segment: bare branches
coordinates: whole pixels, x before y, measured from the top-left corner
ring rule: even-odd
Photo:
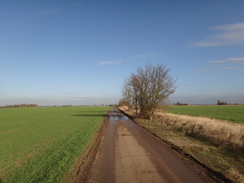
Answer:
[[[155,111],[159,106],[164,104],[168,98],[175,90],[174,82],[173,78],[169,74],[169,69],[162,65],[156,65],[158,66],[151,65],[147,65],[143,68],[141,67],[137,68],[137,74],[132,73],[130,77],[125,81],[122,92],[123,100],[128,101],[128,107],[132,107],[134,106],[137,111],[137,106],[140,106],[140,114],[144,117],[150,119],[152,118]]]

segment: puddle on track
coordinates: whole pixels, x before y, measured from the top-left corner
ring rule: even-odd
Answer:
[[[109,120],[129,120],[129,118],[121,112],[120,111],[115,109],[116,110],[111,111],[111,113],[109,115]]]
[[[130,119],[126,116],[120,116],[113,115],[109,116],[109,119],[112,120],[126,120]]]

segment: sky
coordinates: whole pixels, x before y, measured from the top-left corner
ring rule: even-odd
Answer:
[[[162,64],[171,69],[169,73],[176,81],[177,88],[174,94],[170,96],[169,103],[178,102],[192,104],[216,104],[218,99],[229,103],[244,103],[244,0],[238,0],[138,0],[13,0],[0,1],[0,106],[27,103],[42,105],[84,105],[117,104],[121,96],[121,89],[125,78],[136,72],[136,68],[151,64],[155,65]]]

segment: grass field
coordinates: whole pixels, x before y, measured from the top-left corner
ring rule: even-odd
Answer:
[[[223,120],[232,121],[230,122],[240,123],[244,124],[244,105],[236,105],[230,106],[232,105],[223,106],[219,106],[215,105],[217,106],[172,106],[169,111],[170,113],[181,114],[189,115],[194,116],[200,116],[213,118]]]
[[[0,108],[0,182],[61,182],[72,166],[83,151],[101,125],[103,116],[111,107],[39,107],[37,108]]]

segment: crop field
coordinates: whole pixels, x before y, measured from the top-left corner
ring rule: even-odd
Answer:
[[[235,105],[231,106],[232,105],[220,106],[215,105],[217,106],[172,106],[169,111],[171,113],[188,115],[193,116],[200,116],[218,119],[223,120],[225,120],[236,123],[240,123],[244,124],[244,105]]]
[[[103,116],[112,107],[39,107],[37,108],[0,108],[0,182],[62,182],[65,177],[77,160],[82,154],[85,148],[93,138],[95,133],[101,125]]]

